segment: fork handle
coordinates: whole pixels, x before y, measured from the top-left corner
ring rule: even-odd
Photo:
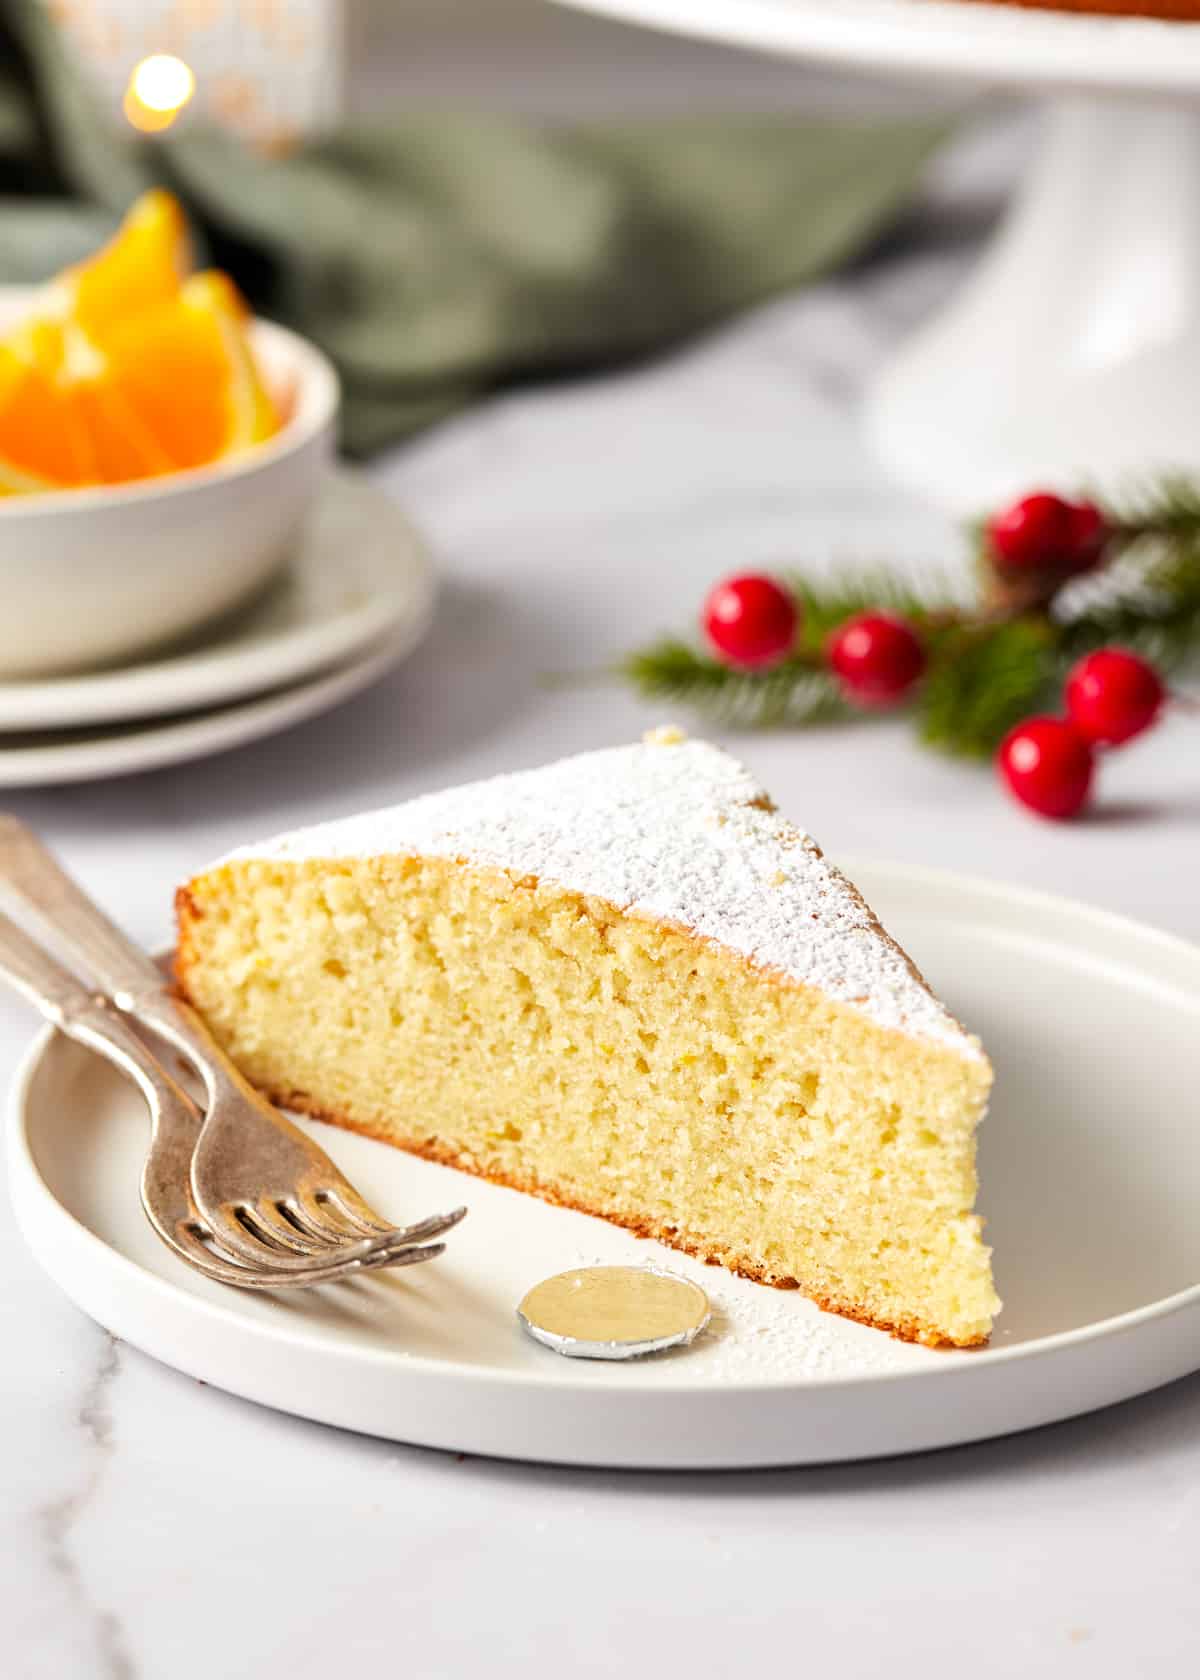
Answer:
[[[0,975],[36,1007],[47,1020],[65,1032],[76,1022],[103,1006],[102,1001],[5,915],[0,912]]]
[[[207,1077],[212,1063],[221,1059],[211,1037],[191,1008],[173,996],[156,964],[84,892],[25,823],[10,813],[0,813],[0,882],[59,939],[64,947],[89,973],[117,1007],[160,1034],[193,1059]]]
[[[203,1120],[191,1100],[106,998],[92,991],[7,916],[0,911],[0,975],[63,1034],[104,1057],[134,1081],[147,1100],[157,1144],[147,1158],[142,1179],[142,1204],[152,1227],[171,1250],[193,1268],[221,1282],[263,1290],[305,1287],[386,1266],[405,1266],[434,1258],[444,1250],[444,1244],[418,1245],[422,1237],[438,1232],[411,1229],[401,1247],[386,1247],[356,1259],[311,1256],[307,1266],[287,1263],[248,1266],[211,1255],[194,1239],[212,1234],[191,1196],[187,1166]],[[179,1225],[163,1213],[164,1187],[182,1185],[191,1217]],[[172,1125],[164,1127],[161,1119],[167,1111],[175,1115]]]
[[[120,1008],[133,1010],[145,995],[164,992],[164,979],[150,957],[131,941],[83,891],[24,822],[4,812],[0,816],[0,882],[8,887],[17,900],[56,933],[72,956],[81,962]]]
[[[148,1049],[103,998],[90,990],[4,914],[0,912],[0,976],[34,1005],[45,1018],[67,1036],[98,1052],[134,1080],[148,1098],[160,1097],[168,1087],[172,1096],[177,1095],[176,1087]]]

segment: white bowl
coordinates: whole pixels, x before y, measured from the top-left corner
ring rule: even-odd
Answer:
[[[312,345],[279,325],[257,320],[251,336],[265,379],[289,417],[274,438],[231,460],[154,479],[0,498],[0,677],[22,677],[101,665],[180,636],[228,610],[257,591],[281,564],[326,472],[332,452],[339,396],[337,375],[326,357]],[[25,288],[0,288],[0,331],[27,310],[32,294]]]

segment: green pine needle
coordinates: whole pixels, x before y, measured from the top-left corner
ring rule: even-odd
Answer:
[[[1114,644],[1130,648],[1170,673],[1200,655],[1200,536],[1195,533],[1187,541],[1144,538],[1128,548],[1113,570],[1113,576],[1100,578],[1059,624],[1059,648],[1065,662],[1095,648]]]
[[[850,618],[874,609],[897,613],[920,627],[932,616],[953,609],[953,592],[948,581],[933,576],[921,587],[907,579],[878,567],[816,581],[794,572],[785,573],[782,580],[794,593],[801,616],[801,648],[812,655],[819,655],[831,633]]]
[[[676,639],[666,638],[627,659],[619,669],[644,698],[682,705],[703,713],[710,721],[728,728],[753,729],[836,721],[852,715],[828,675],[800,660],[788,660],[764,673],[741,673]]]
[[[1056,672],[1054,632],[1044,621],[1024,618],[1001,624],[964,627],[941,638],[917,701],[920,736],[927,744],[959,756],[988,757],[1013,725],[1052,701]]]
[[[1152,480],[1139,488],[1127,490],[1124,496],[1101,502],[1111,523],[1131,533],[1153,532],[1170,539],[1194,543],[1200,530],[1200,482],[1193,482],[1178,473]]]

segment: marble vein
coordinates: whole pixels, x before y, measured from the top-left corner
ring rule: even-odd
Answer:
[[[134,1680],[137,1672],[120,1619],[92,1599],[71,1547],[71,1534],[95,1495],[113,1449],[110,1403],[110,1390],[120,1370],[119,1344],[114,1336],[105,1335],[100,1358],[86,1387],[77,1414],[78,1423],[90,1446],[86,1475],[75,1489],[41,1506],[35,1513],[35,1522],[42,1539],[46,1562],[80,1616],[90,1622],[95,1665],[88,1680]]]

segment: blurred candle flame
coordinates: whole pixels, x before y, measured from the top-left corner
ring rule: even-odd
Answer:
[[[192,69],[181,59],[171,54],[153,54],[141,60],[132,70],[123,103],[124,114],[133,127],[144,133],[158,133],[170,127],[193,96],[196,84]]]

